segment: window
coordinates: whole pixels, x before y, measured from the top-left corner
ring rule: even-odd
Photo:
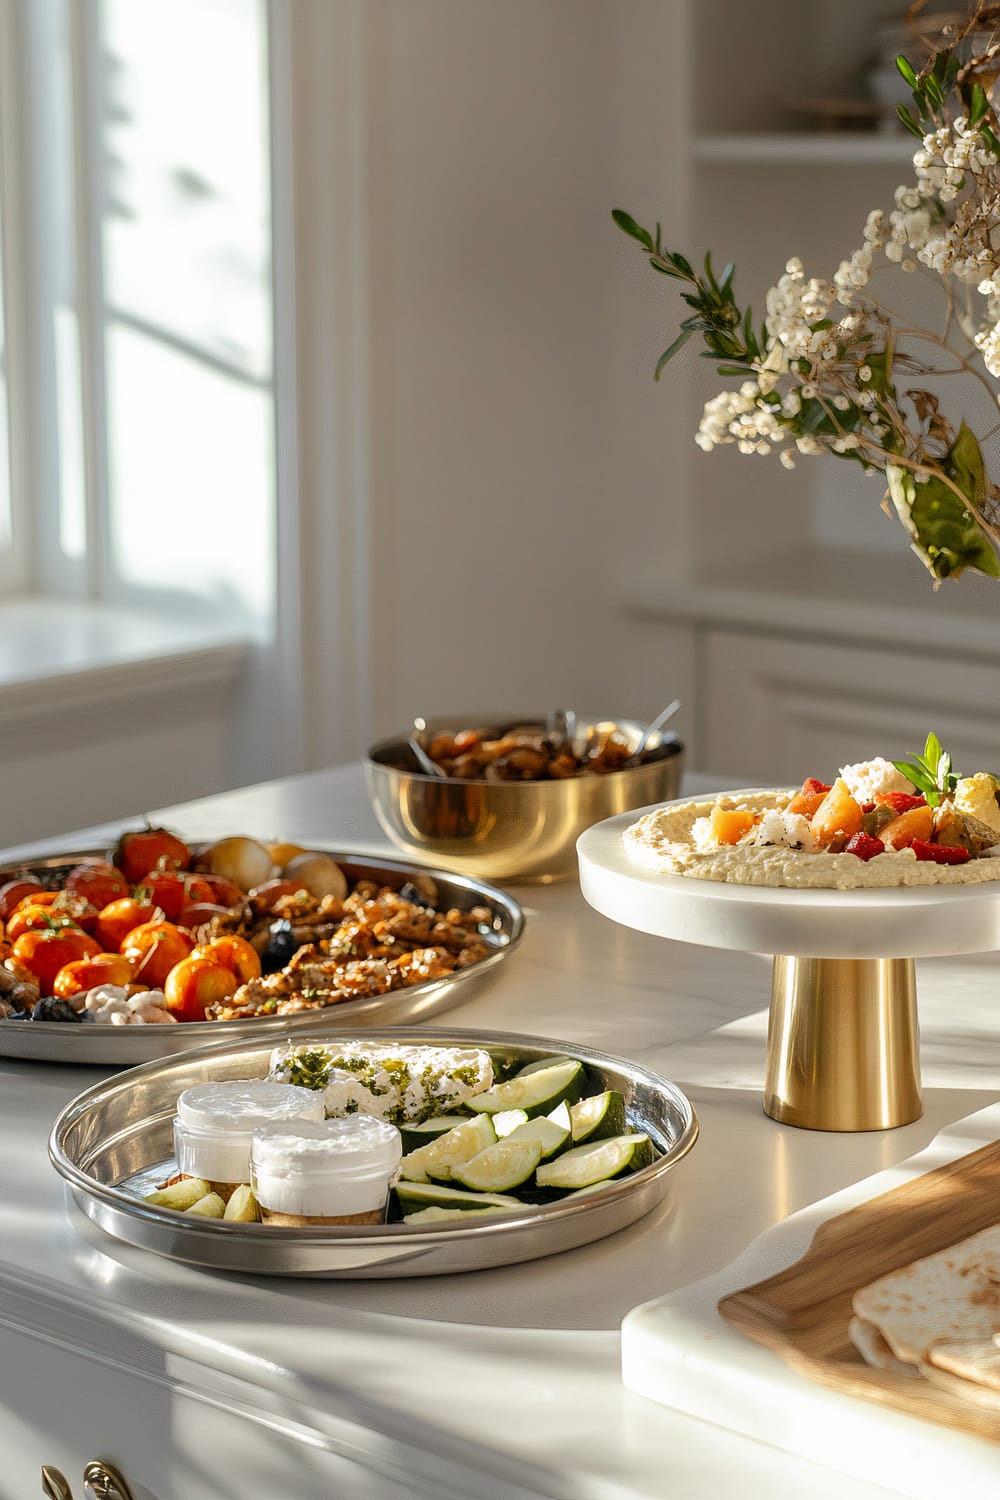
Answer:
[[[275,464],[267,13],[263,0],[0,0],[0,141],[4,319],[0,313],[0,585],[14,589],[125,604],[194,608],[253,625],[270,620],[274,607]]]

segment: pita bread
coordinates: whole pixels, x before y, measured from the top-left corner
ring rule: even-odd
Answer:
[[[930,1383],[963,1401],[981,1408],[1000,1412],[1000,1391],[941,1368],[928,1360],[921,1363],[920,1372]]]
[[[936,1344],[929,1350],[928,1361],[933,1365],[954,1375],[990,1388],[996,1392],[998,1405],[1000,1405],[1000,1344],[992,1339],[987,1341]]]
[[[897,1374],[915,1378],[920,1374],[916,1367],[902,1362],[895,1357],[882,1335],[874,1325],[854,1315],[850,1321],[848,1327],[849,1337],[867,1364],[875,1368],[885,1369]]]
[[[916,1367],[927,1361],[934,1346],[989,1342],[1000,1330],[1000,1224],[889,1274],[855,1293],[852,1306],[856,1317],[877,1329],[897,1360]]]

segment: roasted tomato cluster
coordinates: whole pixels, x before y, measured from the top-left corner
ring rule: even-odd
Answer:
[[[240,985],[261,975],[261,956],[249,941],[232,933],[218,934],[213,918],[232,916],[244,907],[252,892],[232,877],[245,871],[269,882],[283,867],[275,863],[267,847],[251,839],[222,839],[196,862],[188,845],[168,829],[149,827],[124,834],[107,861],[87,860],[70,869],[57,888],[48,887],[40,876],[26,871],[0,883],[0,1002],[8,1001],[0,1014],[70,1019],[70,1009],[81,1020],[86,996],[101,986],[120,986],[129,997],[156,991],[160,1018],[187,1022],[205,1020],[206,1008],[232,996]]]

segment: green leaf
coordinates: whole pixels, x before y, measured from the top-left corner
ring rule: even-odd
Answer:
[[[1000,159],[1000,141],[987,123],[982,123],[979,128],[979,133],[991,151],[995,158]]]
[[[659,357],[654,374],[654,380],[658,381],[664,367],[669,361],[688,341],[693,335],[696,330],[695,328],[686,328]]]
[[[925,76],[924,85],[927,97],[935,108],[939,109],[943,106],[944,99],[939,80],[936,74],[937,64],[941,55],[939,54],[935,61],[935,70]]]
[[[989,110],[989,103],[985,91],[979,83],[973,83],[971,90],[968,112],[968,119],[970,127],[978,125],[984,118]]]
[[[902,104],[897,104],[896,109],[899,120],[910,133],[922,141],[923,139],[923,132],[916,120],[914,119],[907,108]]]
[[[654,251],[653,238],[646,229],[642,228],[624,209],[612,209],[612,218],[619,228],[638,241],[649,251]]]
[[[958,577],[968,567],[993,577],[1000,578],[1000,559],[970,510],[941,477],[932,474],[918,484],[910,471],[898,465],[891,464],[886,466],[886,478],[890,494],[899,519],[910,537],[913,548],[935,579]],[[952,453],[960,446],[958,439]]]
[[[916,72],[906,57],[902,55],[898,55],[895,59],[895,64],[898,70],[911,89],[917,87],[917,77]]]

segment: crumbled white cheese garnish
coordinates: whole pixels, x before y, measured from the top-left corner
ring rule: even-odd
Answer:
[[[702,817],[695,820],[691,828],[691,838],[696,849],[701,852],[717,847],[717,842],[710,833],[710,817]]]
[[[913,784],[889,761],[880,756],[870,760],[841,768],[839,773],[855,800],[862,804],[873,802],[876,794],[894,792],[913,794],[914,790]]]
[[[818,847],[808,819],[804,816],[775,809],[763,813],[758,823],[739,843],[753,846],[770,845],[780,845],[795,849],[811,851]]]
[[[116,1025],[176,1023],[176,1018],[167,1010],[165,997],[162,990],[143,991],[131,996],[125,987],[104,983],[87,992],[84,1004],[96,1023]]]

